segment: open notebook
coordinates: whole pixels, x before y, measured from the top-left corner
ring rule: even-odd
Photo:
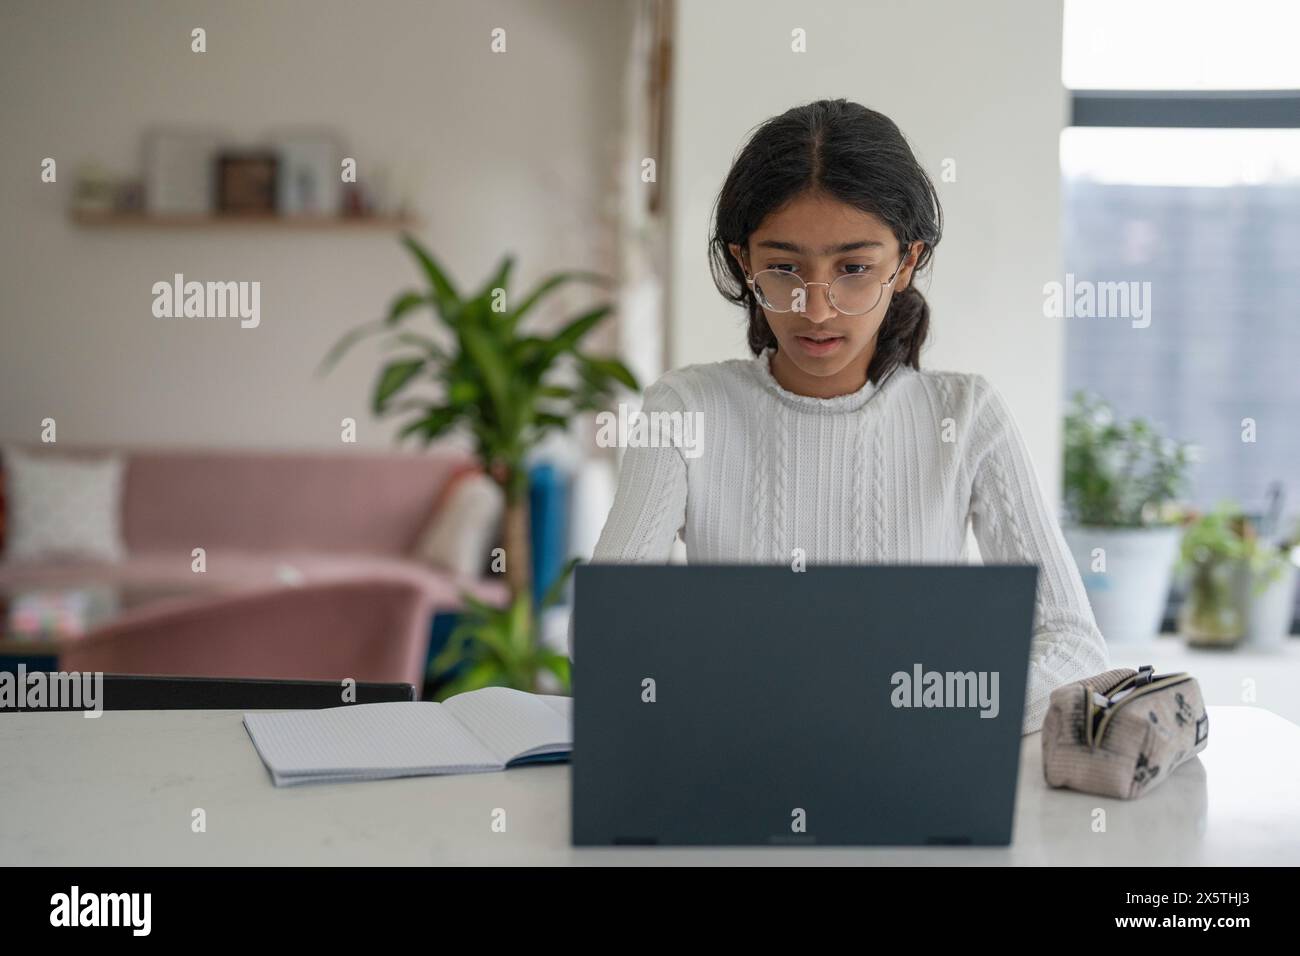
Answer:
[[[491,687],[457,695],[443,702],[401,702],[355,705],[322,710],[244,714],[244,725],[277,786],[326,781],[346,781],[424,775],[496,771],[520,764],[566,760],[572,750],[571,698],[530,694],[505,688]]]

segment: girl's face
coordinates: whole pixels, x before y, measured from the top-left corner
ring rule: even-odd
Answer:
[[[783,386],[797,392],[827,397],[861,388],[875,348],[876,337],[893,295],[907,286],[923,243],[916,242],[904,250],[890,228],[879,218],[821,193],[804,193],[768,215],[749,238],[747,249],[732,243],[730,250],[750,277],[766,269],[792,272],[808,283],[830,283],[840,276],[854,274],[867,277],[873,285],[881,284],[881,298],[866,314],[841,314],[829,300],[829,285],[809,285],[805,294],[794,297],[792,312],[773,311],[760,304],[780,347],[772,361],[772,372]],[[899,269],[891,285],[883,285]]]

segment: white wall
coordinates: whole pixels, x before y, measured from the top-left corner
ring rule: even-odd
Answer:
[[[669,189],[673,252],[670,282],[670,363],[675,366],[747,355],[742,312],[724,301],[713,287],[705,261],[710,209],[734,155],[754,125],[792,106],[825,97],[853,99],[890,116],[901,128],[939,189],[946,222],[926,290],[932,307],[932,332],[921,366],[980,372],[1003,391],[1017,417],[1051,501],[1059,500],[1061,396],[1064,336],[1060,323],[1042,316],[1042,285],[1059,275],[1059,134],[1067,119],[1067,99],[1060,80],[1062,8],[1045,0],[827,0],[814,4],[792,4],[778,0],[719,0],[680,3],[675,37],[674,156]],[[807,53],[791,53],[791,30],[807,32]],[[940,182],[941,163],[956,160],[956,182]]]
[[[626,4],[601,0],[284,0],[217,4],[180,0],[6,0],[0,16],[0,392],[0,441],[35,441],[42,417],[56,418],[60,444],[338,447],[340,419],[357,417],[362,444],[388,445],[392,426],[372,424],[365,407],[379,352],[363,349],[326,380],[312,378],[317,362],[342,331],[378,316],[392,297],[419,277],[393,233],[87,231],[70,225],[66,212],[76,166],[91,159],[123,175],[140,172],[141,131],[160,124],[216,126],[248,141],[282,127],[334,127],[349,141],[363,180],[369,164],[400,161],[418,172],[423,237],[465,285],[478,284],[505,251],[517,252],[521,283],[557,268],[614,268],[610,213],[628,17]],[[191,279],[261,281],[262,326],[244,331],[233,321],[158,320],[151,316],[151,285],[179,271]],[[507,29],[507,53],[489,53],[490,29]],[[42,158],[57,158],[58,183],[40,183]],[[207,30],[207,53],[190,52],[190,30]]]

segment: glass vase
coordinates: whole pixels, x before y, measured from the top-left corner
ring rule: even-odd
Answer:
[[[1244,589],[1241,581],[1250,574],[1246,562],[1235,560],[1213,560],[1194,564],[1189,577],[1187,595],[1179,614],[1179,629],[1189,645],[1205,647],[1231,647],[1240,642],[1244,635],[1246,616],[1243,604]]]

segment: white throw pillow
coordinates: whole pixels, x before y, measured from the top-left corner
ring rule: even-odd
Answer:
[[[31,453],[11,446],[4,451],[4,470],[6,486],[6,564],[56,558],[117,561],[125,554],[121,528],[122,493],[124,464],[119,456],[81,459]]]
[[[467,577],[476,578],[482,576],[490,557],[490,552],[500,532],[504,511],[504,494],[498,485],[485,474],[468,474],[459,479],[444,503],[432,517],[416,546],[414,556],[436,567]]]

